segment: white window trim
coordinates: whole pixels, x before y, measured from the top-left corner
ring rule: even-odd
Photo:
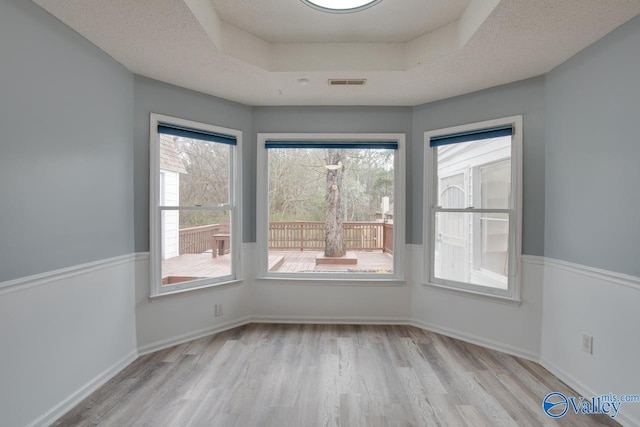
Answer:
[[[425,217],[425,224],[423,238],[425,261],[423,284],[427,286],[464,293],[495,298],[496,300],[521,301],[521,268],[522,246],[522,199],[523,193],[522,170],[522,145],[523,139],[522,116],[520,115],[430,131],[424,132],[424,174],[423,178],[424,192],[424,203],[423,210]],[[507,290],[500,289],[435,278],[433,268],[435,260],[435,222],[434,208],[437,203],[437,182],[435,178],[436,166],[435,150],[429,144],[432,137],[498,126],[512,124],[514,128],[511,147],[512,165],[511,171],[512,189],[515,193],[513,200],[514,206],[510,208],[515,211],[510,226],[509,247],[514,249],[509,252],[509,285]]]
[[[242,239],[241,205],[242,195],[242,131],[159,114],[151,113],[150,118],[150,259],[150,298],[175,294],[216,286],[234,283],[240,280],[240,251]],[[169,123],[197,129],[234,136],[236,140],[235,148],[231,150],[231,169],[229,194],[230,200],[230,219],[232,228],[231,242],[231,274],[223,277],[202,279],[171,285],[161,286],[161,252],[159,195],[160,175],[159,152],[159,135],[157,131],[159,122]],[[190,207],[182,207],[181,210],[188,210]],[[229,205],[224,205],[226,210]]]
[[[353,284],[384,283],[394,284],[405,279],[405,218],[406,192],[405,188],[406,164],[405,156],[406,150],[406,136],[402,133],[257,133],[257,219],[257,243],[258,253],[257,273],[258,279],[292,279],[300,282],[329,283],[337,280]],[[379,274],[331,273],[281,273],[268,271],[268,165],[267,150],[265,146],[267,140],[292,141],[317,140],[326,141],[397,141],[398,149],[395,156],[394,173],[394,270],[392,274],[383,275]]]

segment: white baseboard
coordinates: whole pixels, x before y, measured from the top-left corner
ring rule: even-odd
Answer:
[[[486,339],[435,325],[404,318],[379,318],[357,317],[332,317],[328,316],[318,317],[290,316],[271,316],[248,316],[229,322],[189,333],[176,336],[139,347],[137,352],[141,356],[193,340],[241,326],[252,323],[313,324],[337,324],[360,325],[399,325],[414,326],[429,331],[478,345],[535,362],[539,362],[539,355],[525,350]]]
[[[28,427],[48,426],[52,424],[58,419],[107,382],[135,360],[138,356],[137,352],[133,350],[126,356],[104,371],[77,390],[64,400],[30,423]]]
[[[597,396],[598,394],[585,385],[580,381],[574,378],[563,370],[547,360],[541,359],[539,363],[546,369],[555,376],[577,392],[580,396],[587,397]],[[626,427],[640,427],[640,420],[625,414],[623,410],[624,406],[622,406],[620,411],[614,420]],[[632,404],[637,405],[637,402]]]
[[[251,323],[251,316],[246,316],[235,320],[194,331],[158,341],[138,347],[138,354],[141,356],[171,347],[180,344],[224,331]]]
[[[497,351],[538,363],[540,356],[537,354],[524,349],[494,341],[475,335],[451,329],[437,325],[421,321],[412,320],[410,324],[416,327],[467,342]]]
[[[252,323],[276,323],[299,324],[356,324],[387,325],[411,325],[409,319],[387,318],[376,319],[356,317],[345,318],[325,317],[312,317],[262,316],[245,316],[245,317],[221,324],[165,339],[138,347],[138,355],[142,356],[193,340],[201,338]]]
[[[386,318],[350,317],[336,317],[326,316],[316,317],[294,316],[253,316],[250,323],[275,323],[298,324],[339,324],[362,325],[411,325],[410,319],[406,318]]]

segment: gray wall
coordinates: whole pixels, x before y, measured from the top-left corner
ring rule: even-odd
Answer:
[[[251,108],[247,106],[142,77],[136,75],[134,87],[134,154],[135,170],[133,183],[135,194],[135,251],[140,252],[149,251],[149,113],[155,113],[241,130],[243,135],[243,242],[255,241],[255,146],[251,130]]]
[[[410,170],[419,172],[412,174],[411,184],[413,199],[409,207],[412,213],[413,243],[422,243],[423,224],[428,220],[423,215],[422,180],[424,140],[424,132],[452,126],[517,115],[523,115],[523,187],[523,254],[543,256],[544,247],[545,181],[544,86],[545,82],[543,76],[519,82],[415,107],[413,115],[413,131],[414,139],[410,156]]]
[[[0,282],[25,276],[133,252],[132,190],[133,75],[93,45],[30,1],[18,0],[3,0],[0,4],[0,155]]]
[[[0,0],[0,282],[133,252],[133,75],[104,53],[29,0]],[[49,425],[88,383],[133,359],[136,350],[134,276],[133,263],[113,263],[92,271],[83,270],[71,276],[52,276],[11,289],[0,296],[0,424],[4,426]]]
[[[547,75],[545,95],[546,131],[546,205],[545,256],[632,275],[640,276],[640,141],[638,123],[640,116],[640,16],[636,18],[557,68]]]
[[[338,106],[326,107],[310,107],[257,107],[253,109],[253,129],[255,134],[268,132],[345,133],[406,133],[407,149],[407,156],[412,152],[411,119],[411,107],[342,107]],[[411,211],[407,208],[406,216],[407,224],[406,234],[408,243],[415,243],[415,234],[411,229]],[[412,169],[408,167],[406,178],[407,182],[407,198],[409,202],[415,196],[410,187]],[[408,156],[406,164],[411,164]],[[255,210],[252,214],[255,222]],[[256,143],[254,134],[254,147]]]

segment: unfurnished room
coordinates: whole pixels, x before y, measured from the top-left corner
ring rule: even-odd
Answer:
[[[0,0],[0,427],[81,426],[311,427],[316,426],[640,426],[640,131],[640,0]]]

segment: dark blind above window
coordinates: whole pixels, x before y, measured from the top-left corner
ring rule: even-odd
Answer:
[[[264,146],[268,149],[281,148],[300,148],[323,149],[391,149],[398,150],[398,145],[397,141],[338,141],[334,140],[330,141],[318,141],[304,140],[300,141],[288,140],[267,140]]]
[[[217,133],[173,124],[163,123],[162,122],[158,124],[158,133],[188,138],[201,140],[220,143],[231,145],[236,145],[237,141],[235,136]]]
[[[513,136],[513,125],[510,124],[501,126],[456,133],[431,137],[429,146],[434,147],[458,143],[488,139],[505,136]]]

